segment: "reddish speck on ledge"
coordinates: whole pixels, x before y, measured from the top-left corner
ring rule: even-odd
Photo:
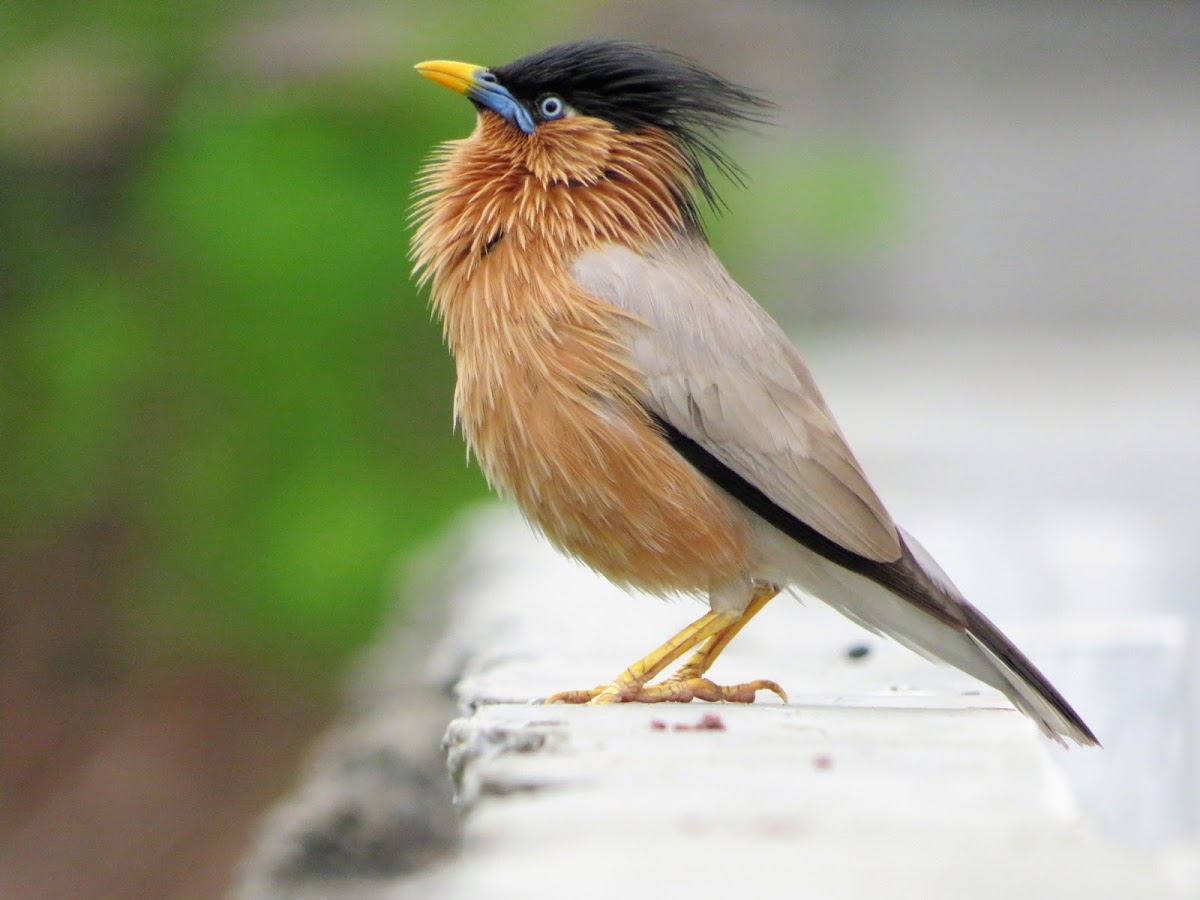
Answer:
[[[709,713],[702,716],[700,720],[695,724],[691,725],[680,723],[674,725],[673,730],[681,731],[684,730],[726,730],[726,726],[722,719],[716,714]]]

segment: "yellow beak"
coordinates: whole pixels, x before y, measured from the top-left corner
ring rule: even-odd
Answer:
[[[535,133],[536,124],[529,110],[509,93],[485,67],[466,63],[440,60],[419,63],[415,67],[420,74],[467,97],[478,106],[489,109],[500,115],[527,135]]]
[[[483,71],[485,67],[467,63],[442,60],[434,60],[419,63],[414,67],[420,74],[450,89],[462,94],[467,94],[469,90],[479,86],[475,76],[477,72]]]

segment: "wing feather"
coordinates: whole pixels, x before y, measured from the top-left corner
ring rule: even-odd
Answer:
[[[586,291],[634,316],[630,339],[633,360],[646,379],[646,408],[690,438],[792,515],[846,549],[873,561],[890,562],[903,555],[895,524],[868,483],[799,354],[775,321],[731,278],[705,243],[687,240],[644,255],[615,244],[583,254],[573,265],[573,276]]]

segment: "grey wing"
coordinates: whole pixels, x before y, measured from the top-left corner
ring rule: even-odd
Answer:
[[[646,377],[647,407],[789,513],[840,546],[872,561],[891,562],[903,555],[896,527],[864,476],[800,356],[777,324],[734,282],[705,243],[682,242],[645,255],[615,245],[583,254],[573,265],[573,277],[587,292],[635,316],[643,325],[632,327],[630,342],[635,364]]]

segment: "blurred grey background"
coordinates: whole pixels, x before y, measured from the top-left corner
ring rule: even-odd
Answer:
[[[806,278],[804,316],[856,327],[916,323],[940,327],[1052,329],[1059,332],[1195,328],[1199,324],[1200,144],[1200,10],[1188,3],[813,3],[713,4],[705,14],[691,3],[640,5],[628,18],[652,40],[671,43],[705,59],[725,59],[724,70],[765,89],[781,104],[786,144],[774,133],[749,142],[743,157],[754,169],[751,197],[814,180],[814,164],[840,170],[847,193],[856,174],[859,210],[840,210],[846,233],[855,214],[876,217],[877,243],[860,242],[850,262],[829,246],[839,234],[828,226],[819,242],[799,242],[795,220],[819,215],[779,201],[766,216],[755,207],[734,226],[770,255],[769,294],[794,296],[798,262]],[[811,199],[832,204],[836,182]]]

